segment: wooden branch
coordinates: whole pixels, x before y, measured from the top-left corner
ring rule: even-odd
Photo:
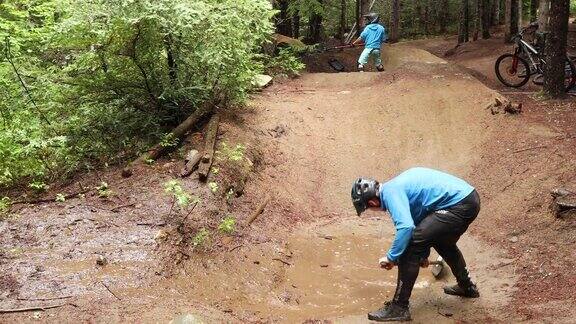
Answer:
[[[205,142],[203,154],[199,164],[198,171],[199,177],[201,181],[206,181],[208,177],[211,166],[213,162],[214,148],[218,131],[218,128],[220,119],[218,114],[212,115],[212,117],[207,127],[205,138]]]
[[[268,195],[265,199],[254,212],[250,217],[248,220],[247,225],[249,225],[253,222],[254,222],[257,217],[263,212],[266,206],[271,199],[270,195],[269,197]]]
[[[122,205],[121,205],[111,208],[110,211],[115,212],[116,212],[121,209],[123,208],[135,206],[136,203],[130,203]]]
[[[61,299],[65,299],[75,297],[72,295],[67,295],[65,296],[54,297],[48,298],[17,298],[17,300],[24,301],[44,301]]]
[[[109,292],[118,300],[122,300],[105,284],[102,280],[101,283],[108,291]]]
[[[38,306],[22,308],[10,309],[0,309],[0,313],[14,313],[19,312],[38,311],[45,311],[43,310],[66,306],[68,304],[64,303],[66,304],[51,305],[47,306]]]
[[[211,102],[207,102],[195,110],[188,118],[170,132],[175,139],[181,139],[198,121],[211,112],[214,108],[214,104]],[[121,172],[124,177],[130,177],[132,173],[132,167],[136,165],[141,164],[145,162],[149,159],[155,160],[159,157],[166,152],[167,148],[159,143],[158,143],[131,163]]]
[[[39,198],[41,199],[22,200],[18,200],[11,203],[12,205],[21,204],[33,204],[50,202],[54,202],[56,198]],[[63,197],[67,200],[76,197],[81,194],[84,194],[90,191],[92,189],[86,188],[77,192],[65,195]]]
[[[281,262],[282,263],[289,266],[293,265],[291,263],[286,261],[279,258],[273,258],[272,260]]]
[[[185,159],[185,164],[181,172],[181,177],[186,177],[190,175],[194,170],[200,161],[202,156],[197,150],[193,149],[191,149],[188,153]]]

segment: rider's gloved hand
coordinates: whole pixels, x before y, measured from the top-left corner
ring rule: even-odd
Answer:
[[[385,256],[379,259],[380,268],[381,267],[387,270],[391,270],[396,264],[396,263],[390,260]]]

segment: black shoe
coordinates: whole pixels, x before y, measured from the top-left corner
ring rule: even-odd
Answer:
[[[448,286],[444,287],[444,293],[451,295],[454,295],[469,298],[476,298],[480,297],[480,295],[478,291],[477,286],[473,284],[465,288],[462,287],[457,284],[458,285]]]
[[[382,65],[378,65],[380,66],[377,66],[377,70],[380,72],[383,72],[384,71],[384,67]]]
[[[389,321],[412,321],[408,306],[402,306],[396,303],[392,302],[387,302],[381,309],[368,313],[368,319],[370,320],[382,322]]]

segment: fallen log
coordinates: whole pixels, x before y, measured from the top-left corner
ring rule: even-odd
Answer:
[[[185,164],[181,172],[181,177],[186,177],[190,175],[194,170],[200,161],[202,156],[197,150],[193,149],[191,149],[186,156],[185,160]]]
[[[171,136],[175,139],[180,139],[200,120],[205,116],[212,112],[215,106],[212,102],[207,102],[197,109],[183,122],[171,131]],[[147,151],[147,152],[141,155],[122,170],[122,177],[130,177],[132,174],[132,168],[137,165],[142,164],[150,160],[156,160],[166,152],[168,148],[160,143],[158,143]]]
[[[210,120],[208,124],[205,137],[205,141],[203,153],[198,168],[199,179],[202,181],[206,181],[208,177],[213,161],[214,152],[214,148],[218,131],[218,128],[220,119],[218,114],[214,114]]]
[[[269,197],[268,195],[265,199],[258,207],[250,217],[248,220],[247,225],[249,225],[256,220],[257,217],[261,214],[262,214],[266,206],[269,202],[271,199],[270,195]]]

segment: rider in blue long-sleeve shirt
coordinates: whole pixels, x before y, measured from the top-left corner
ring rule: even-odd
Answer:
[[[358,60],[358,71],[363,72],[365,66],[368,62],[370,57],[373,57],[376,67],[378,71],[384,71],[384,68],[382,64],[381,53],[381,46],[387,39],[386,29],[379,23],[379,16],[375,13],[370,13],[364,16],[366,25],[360,36],[351,45],[356,46],[363,42],[365,47]]]
[[[352,190],[352,200],[359,216],[365,209],[387,210],[390,214],[396,229],[396,235],[391,247],[385,257],[380,260],[380,265],[389,270],[398,264],[398,282],[395,295],[392,301],[379,310],[368,314],[370,320],[410,320],[409,305],[409,298],[419,271],[419,266],[427,266],[431,246],[435,249],[449,265],[457,280],[457,285],[444,288],[445,293],[473,298],[479,296],[478,290],[469,277],[465,261],[456,244],[459,238],[467,229],[469,225],[476,217],[480,208],[479,196],[474,188],[463,180],[443,172],[426,168],[419,167],[410,169],[381,185],[376,180],[360,178],[354,183]]]

